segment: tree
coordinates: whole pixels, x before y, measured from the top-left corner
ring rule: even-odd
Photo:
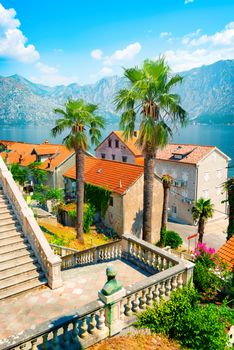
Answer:
[[[162,221],[161,230],[167,230],[168,214],[169,196],[169,191],[171,187],[173,180],[173,178],[169,175],[163,175],[162,178],[162,180],[164,192],[163,206]]]
[[[155,155],[157,150],[163,147],[167,144],[169,135],[172,135],[172,130],[169,125],[178,122],[184,126],[186,119],[186,112],[180,105],[180,97],[176,94],[170,91],[177,84],[182,82],[182,77],[179,75],[172,76],[170,69],[163,56],[155,61],[149,60],[145,60],[142,67],[137,67],[128,69],[124,69],[124,75],[128,83],[126,88],[120,90],[115,97],[116,110],[122,112],[120,126],[124,131],[124,135],[125,139],[131,138],[138,121],[140,122],[137,144],[142,150],[144,157],[144,189],[143,212],[143,239],[149,242],[152,242],[152,212],[153,192],[154,170]]]
[[[27,169],[23,167],[18,164],[13,164],[10,166],[10,170],[12,174],[14,180],[20,184],[22,187],[26,181],[28,177],[28,173]]]
[[[198,223],[198,227],[199,241],[200,242],[202,243],[204,234],[205,224],[209,218],[212,218],[214,213],[214,207],[210,199],[208,199],[200,198],[195,204],[193,208],[192,207],[192,212],[193,218],[196,223]]]
[[[29,174],[30,176],[33,180],[35,184],[40,185],[45,183],[47,179],[48,175],[46,171],[42,169],[40,169],[41,162],[34,162],[30,164],[29,164],[28,168],[29,170]]]
[[[54,137],[60,134],[66,130],[69,130],[69,134],[62,140],[68,149],[74,149],[76,157],[76,192],[77,196],[76,205],[76,210],[77,214],[76,221],[77,238],[83,243],[83,222],[84,200],[84,160],[85,152],[88,148],[88,133],[90,137],[91,143],[97,145],[101,138],[101,129],[103,129],[105,124],[103,118],[96,115],[97,109],[97,105],[85,103],[82,99],[77,100],[70,100],[66,102],[64,109],[55,109],[54,112],[61,115],[61,119],[56,119],[56,126],[50,131]]]
[[[229,222],[227,230],[227,240],[229,240],[232,236],[234,233],[234,177],[233,177],[229,179],[224,183],[224,188],[227,192],[227,201],[229,204]]]

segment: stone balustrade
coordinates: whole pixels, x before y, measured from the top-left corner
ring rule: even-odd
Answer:
[[[25,201],[10,172],[7,168],[0,155],[0,183],[2,184],[3,190],[6,194],[14,209],[15,214],[17,217],[22,227],[22,229],[30,244],[48,280],[48,284],[52,289],[60,287],[62,285],[61,272],[61,259],[53,253],[48,243],[37,222],[34,217],[32,210],[30,209]]]
[[[62,261],[61,266],[62,270],[79,266],[87,265],[107,261],[113,260],[119,258],[121,258],[122,254],[122,249],[121,240],[118,240],[99,246],[98,246],[81,251],[79,251],[68,248],[52,245],[51,246],[55,253],[61,257]]]
[[[0,342],[0,350],[20,349],[29,350],[33,350],[40,349],[47,350],[51,349],[55,350],[66,349],[81,349],[86,348],[109,336],[109,330],[105,323],[105,304],[99,300],[92,302],[77,310],[75,314],[69,315],[64,315],[59,319],[52,320],[35,327],[34,331],[30,330],[23,332],[19,335],[10,337],[5,340]]]

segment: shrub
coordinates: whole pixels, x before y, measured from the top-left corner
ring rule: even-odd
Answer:
[[[161,245],[164,246],[169,246],[173,249],[177,249],[181,244],[182,246],[183,241],[182,239],[177,232],[173,231],[170,231],[162,230],[161,235]]]
[[[84,233],[88,233],[90,231],[90,227],[92,223],[94,214],[95,214],[95,207],[92,205],[88,203],[87,202],[84,206],[84,210],[83,225],[83,229]],[[77,218],[76,217],[76,210],[70,210],[69,212],[68,210],[68,215],[73,219]]]
[[[171,294],[171,299],[166,302],[163,300],[151,309],[149,308],[138,316],[139,317],[138,326],[150,328],[153,332],[165,334],[172,338],[179,340],[182,345],[195,350],[224,350],[227,342],[227,337],[225,329],[227,324],[233,322],[233,317],[232,310],[224,306],[220,308],[214,305],[210,305],[203,307],[198,304],[198,295],[195,289],[190,286],[177,290]]]

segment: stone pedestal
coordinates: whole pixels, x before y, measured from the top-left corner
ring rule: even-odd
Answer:
[[[98,295],[101,301],[105,303],[107,307],[106,306],[105,313],[106,325],[109,329],[110,334],[108,335],[112,336],[118,333],[124,328],[124,323],[122,319],[121,321],[121,302],[122,298],[126,296],[126,291],[123,287],[122,289],[115,293],[108,296],[103,295],[101,291],[98,292]]]

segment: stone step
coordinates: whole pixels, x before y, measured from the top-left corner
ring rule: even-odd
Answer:
[[[5,233],[13,230],[17,230],[21,229],[21,227],[19,223],[17,221],[16,223],[5,225],[7,226],[0,227],[0,234],[3,233]]]
[[[0,221],[5,220],[3,221],[11,219],[13,220],[17,220],[17,218],[13,211],[12,212],[8,211],[4,213],[1,213],[0,211]]]
[[[34,269],[34,270],[23,273],[16,276],[11,276],[13,277],[6,278],[0,281],[0,291],[21,283],[24,283],[36,278],[39,279],[41,274],[42,277],[43,275],[44,277],[43,273],[40,274],[37,270]]]
[[[10,268],[3,271],[0,271],[0,288],[2,288],[2,286],[6,280],[8,281],[11,279],[13,282],[13,279],[18,279],[19,276],[26,275],[28,276],[30,274],[34,272],[32,271],[39,273],[39,271],[40,269],[38,264],[34,264],[32,261],[26,264]]]
[[[19,249],[25,249],[27,246],[27,249],[31,249],[30,248],[29,244],[25,244],[27,243],[20,241],[22,242],[18,242],[13,244],[8,244],[4,246],[0,247],[0,255],[7,253],[14,252],[12,251],[17,251]]]
[[[0,228],[2,228],[8,225],[13,223],[17,223],[17,219],[15,219],[11,217],[12,218],[8,218],[0,221]]]
[[[4,212],[6,210],[13,211],[11,206],[8,204],[0,204],[0,213]]]
[[[0,236],[0,248],[8,245],[12,245],[17,244],[22,242],[26,243],[27,241],[27,240],[23,235],[23,237],[19,235],[18,235],[14,237],[4,238],[2,240]]]
[[[9,202],[6,196],[5,195],[1,195],[3,196],[0,196],[0,203],[9,203]]]
[[[22,257],[31,256],[31,258],[34,254],[30,247],[25,248],[25,246],[22,248],[18,249],[14,251],[7,252],[0,255],[0,263],[13,260]]]
[[[26,283],[25,282],[14,285],[3,290],[0,290],[0,300],[3,299],[23,293],[35,288],[37,288],[41,286],[46,284],[47,282],[44,276],[42,275],[38,278],[36,278],[32,279]]]
[[[19,236],[24,237],[23,234],[24,233],[20,230],[18,230],[12,229],[14,230],[10,230],[6,232],[7,231],[3,232],[0,232],[0,240],[3,239],[5,239]]]
[[[34,263],[36,267],[37,261],[36,257],[28,254],[28,255],[17,257],[13,259],[0,262],[0,272],[17,267],[24,267],[24,265],[30,263]]]

